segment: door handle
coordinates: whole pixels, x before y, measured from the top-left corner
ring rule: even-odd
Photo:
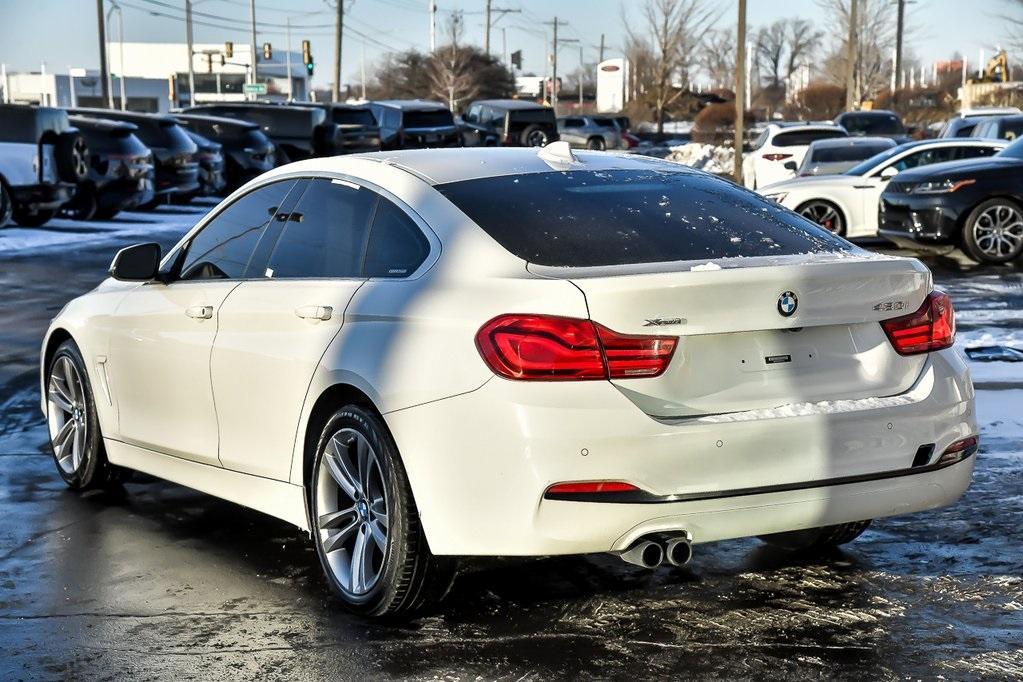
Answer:
[[[295,314],[299,317],[305,319],[322,320],[326,321],[332,317],[333,309],[331,306],[323,306],[307,305],[299,307],[295,310]]]
[[[213,315],[213,306],[205,305],[207,306],[193,306],[186,308],[185,313],[189,317],[197,319],[210,319]]]

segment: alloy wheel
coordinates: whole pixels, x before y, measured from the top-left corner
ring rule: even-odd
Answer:
[[[973,238],[978,248],[983,254],[998,259],[1002,259],[1018,254],[1023,244],[1023,215],[1017,207],[1007,204],[997,204],[985,210],[977,217],[972,226]]]
[[[82,378],[74,364],[67,356],[62,355],[55,361],[51,371],[47,389],[47,417],[50,438],[55,456],[60,467],[68,475],[74,474],[80,466],[85,453],[88,433],[88,411],[87,396]]]
[[[377,453],[364,435],[351,428],[344,428],[333,434],[325,446],[317,475],[317,531],[326,561],[341,587],[352,595],[365,595],[377,584],[383,570],[388,541],[388,503],[383,475]]]
[[[535,130],[529,134],[526,141],[528,146],[537,147],[541,147],[546,145],[548,141],[547,134],[541,130]]]
[[[803,216],[832,232],[839,234],[842,232],[842,218],[834,206],[826,202],[812,201],[800,207],[799,213]]]
[[[75,141],[73,147],[73,163],[76,175],[82,179],[86,178],[88,174],[88,157],[89,153],[84,138],[78,137]]]

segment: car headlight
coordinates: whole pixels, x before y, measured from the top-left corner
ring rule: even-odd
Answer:
[[[766,199],[774,201],[778,203],[782,203],[787,196],[787,193],[783,192],[779,193],[775,193],[765,194],[764,196]]]
[[[913,187],[912,193],[917,194],[934,194],[951,193],[956,191],[961,188],[975,183],[975,179],[965,179],[957,180],[948,179],[941,181],[935,181],[919,183]]]

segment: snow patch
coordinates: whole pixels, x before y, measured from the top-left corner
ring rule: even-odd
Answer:
[[[703,264],[692,266],[689,271],[713,271],[720,270],[723,268],[721,266],[712,262],[708,262]]]

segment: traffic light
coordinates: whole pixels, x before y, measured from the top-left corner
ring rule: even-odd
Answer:
[[[227,58],[233,58],[233,42],[228,41],[224,43],[224,56]]]
[[[517,50],[511,54],[510,60],[514,67],[520,70],[522,69],[522,50]]]
[[[309,40],[302,40],[302,58],[308,74],[311,77],[314,73],[314,61],[311,52],[311,45]]]
[[[263,59],[267,61],[272,60],[272,47],[271,43],[267,42],[263,44]]]

